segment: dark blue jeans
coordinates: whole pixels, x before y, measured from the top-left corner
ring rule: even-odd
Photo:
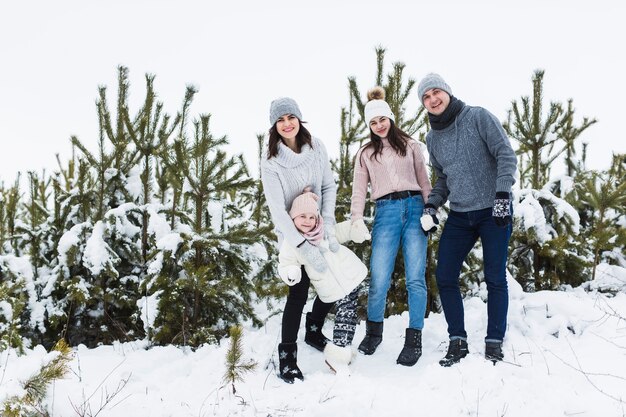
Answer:
[[[451,211],[445,224],[439,245],[438,261],[436,271],[436,277],[443,308],[448,327],[448,332],[451,340],[458,339],[466,339],[467,335],[464,324],[464,309],[459,284],[459,278],[462,264],[476,242],[480,237],[483,248],[484,276],[488,292],[488,319],[486,341],[503,341],[507,323],[508,297],[508,290],[506,278],[506,266],[509,240],[513,226],[498,227],[492,217],[492,207],[487,209],[468,212],[459,212]]]

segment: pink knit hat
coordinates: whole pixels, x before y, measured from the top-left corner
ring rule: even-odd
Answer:
[[[292,204],[291,210],[289,212],[291,218],[293,219],[298,216],[305,213],[314,213],[319,216],[319,207],[317,201],[319,200],[319,196],[310,191],[311,190],[308,186],[299,196],[295,198]]]

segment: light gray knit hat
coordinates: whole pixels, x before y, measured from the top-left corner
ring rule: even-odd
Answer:
[[[452,96],[452,91],[450,87],[444,80],[440,75],[433,73],[429,73],[421,80],[418,86],[418,96],[423,105],[423,97],[426,92],[432,89],[436,88],[445,91],[448,95]]]
[[[269,119],[272,126],[277,122],[280,117],[287,114],[291,114],[295,116],[300,120],[302,120],[302,115],[300,110],[296,101],[290,98],[286,97],[282,97],[276,99],[271,102],[270,109],[270,114]]]

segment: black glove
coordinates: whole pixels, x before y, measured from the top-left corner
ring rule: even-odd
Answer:
[[[422,216],[420,219],[420,221],[423,232],[427,237],[429,233],[436,231],[439,221],[437,217],[437,210],[433,204],[427,203],[424,207]]]
[[[493,218],[495,222],[498,227],[504,227],[511,223],[512,219],[510,206],[511,204],[510,193],[506,192],[497,192],[494,202],[492,214]]]

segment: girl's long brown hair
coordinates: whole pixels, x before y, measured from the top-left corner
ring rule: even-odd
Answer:
[[[278,146],[282,139],[276,128],[276,123],[269,129],[269,135],[268,148],[267,159],[277,156],[278,152]],[[312,147],[312,138],[310,132],[304,127],[303,123],[307,123],[298,119],[300,126],[299,130],[296,136],[296,143],[298,147],[298,150],[301,150],[304,145],[307,144]]]
[[[409,135],[396,126],[393,120],[389,119],[390,123],[390,127],[387,138],[392,148],[401,156],[406,156],[406,150],[408,142],[411,138]],[[382,152],[383,146],[381,137],[375,134],[370,127],[370,141],[362,147],[363,151],[369,148],[375,149],[369,159],[376,159]],[[362,166],[362,160],[358,161]],[[361,151],[361,157],[364,155]]]

